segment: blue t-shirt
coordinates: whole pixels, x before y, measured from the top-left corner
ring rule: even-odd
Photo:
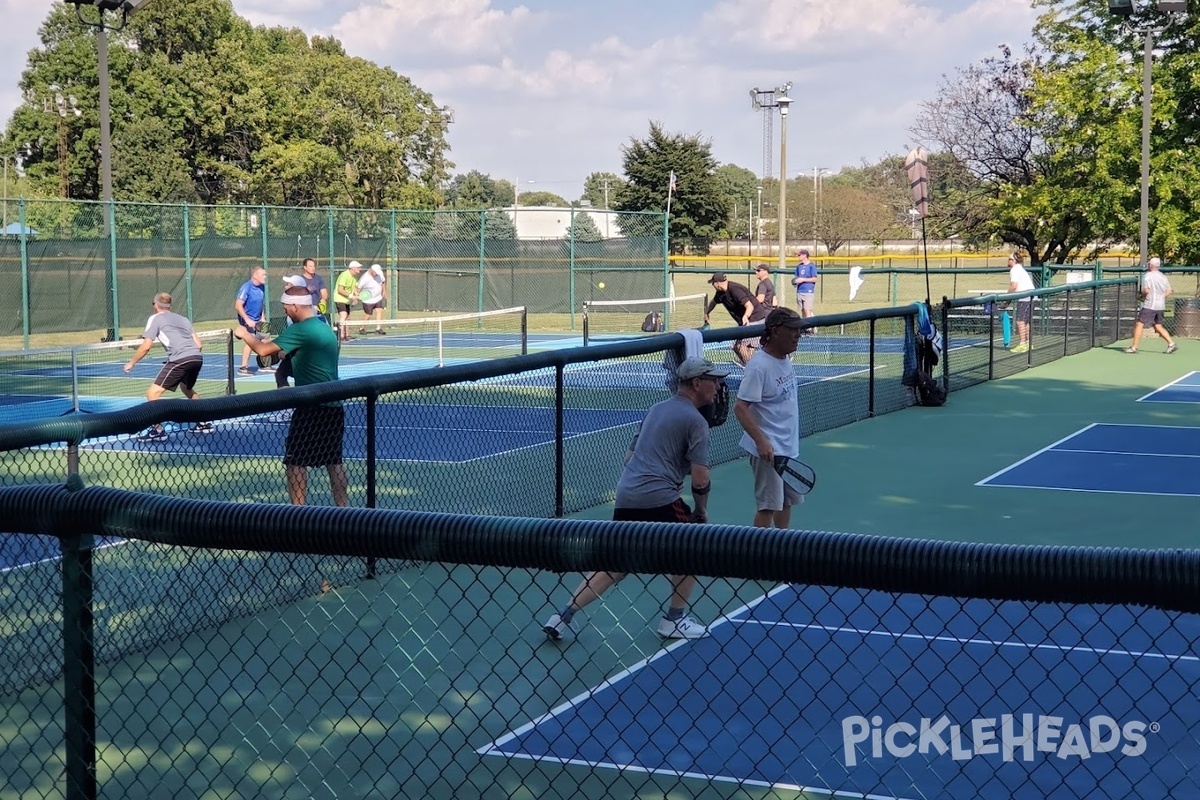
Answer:
[[[314,273],[311,277],[305,275],[307,286],[313,302],[314,307],[318,306],[322,300],[321,293],[325,288],[325,282],[322,276],[318,273]]]
[[[798,264],[796,268],[794,277],[799,278],[815,278],[818,274],[816,264],[810,261],[806,264]],[[815,292],[815,283],[811,282],[805,282],[796,286],[797,293],[811,293]]]
[[[242,285],[237,294],[237,300],[243,301],[244,317],[240,322],[261,322],[263,318],[263,313],[265,301],[265,285],[257,285],[251,279]]]

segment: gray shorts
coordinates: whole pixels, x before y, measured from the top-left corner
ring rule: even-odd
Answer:
[[[1145,326],[1153,327],[1157,325],[1163,324],[1165,319],[1163,311],[1145,308],[1138,310],[1137,320]]]
[[[750,455],[750,463],[754,479],[754,492],[757,511],[779,511],[802,503],[804,497],[786,485],[771,461],[765,460],[755,455]]]
[[[797,295],[797,303],[799,308],[808,311],[813,311],[815,307],[815,292],[802,293],[798,292]]]

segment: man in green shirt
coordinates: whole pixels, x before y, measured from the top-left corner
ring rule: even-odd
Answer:
[[[291,373],[297,387],[338,380],[338,340],[334,333],[317,314],[302,275],[284,278],[286,289],[280,301],[292,324],[270,341],[259,340],[240,325],[235,330],[235,336],[244,341],[260,357],[282,353],[291,365]],[[339,402],[331,405],[304,406],[295,408],[286,439],[284,459],[289,497],[293,504],[302,505],[306,502],[309,467],[323,466],[327,468],[334,503],[339,506],[348,506],[348,481],[343,462],[344,411]]]
[[[358,282],[362,267],[361,263],[356,260],[351,260],[344,271],[340,274],[335,283],[334,300],[338,316],[338,324],[339,336],[343,342],[350,339],[346,324],[353,304],[357,299],[359,294]]]

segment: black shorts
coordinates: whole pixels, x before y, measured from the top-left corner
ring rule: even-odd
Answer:
[[[343,460],[344,411],[342,406],[301,406],[294,410],[285,443],[284,466],[303,467],[329,466],[341,464]]]
[[[681,522],[690,522],[692,510],[687,503],[680,498],[671,504],[664,506],[652,508],[615,508],[613,514],[613,521]]]
[[[1016,306],[1015,319],[1020,322],[1029,323],[1032,321],[1033,304],[1033,298],[1018,300]]]
[[[385,308],[385,303],[382,299],[377,303],[363,303],[362,306],[364,312],[371,315],[375,310]]]
[[[203,364],[203,357],[198,355],[189,357],[179,361],[168,361],[160,369],[153,383],[169,391],[173,391],[181,385],[189,390],[194,388]]]
[[[347,303],[338,302],[334,304],[336,309],[339,313],[344,313],[349,314],[352,308],[352,304],[347,302]]]
[[[1145,308],[1138,310],[1137,320],[1145,326],[1153,327],[1164,323],[1164,312],[1160,310],[1156,310]]]

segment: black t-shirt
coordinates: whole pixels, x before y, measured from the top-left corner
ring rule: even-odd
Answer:
[[[751,323],[765,320],[771,309],[758,302],[757,298],[745,287],[730,281],[725,291],[717,291],[709,305],[709,312],[719,303],[725,307],[737,325],[741,326],[747,300],[753,304],[753,308],[750,318]]]
[[[769,277],[761,280],[756,287],[755,295],[763,295],[763,304],[769,308],[773,308],[776,304],[775,297],[776,292],[772,281]]]

